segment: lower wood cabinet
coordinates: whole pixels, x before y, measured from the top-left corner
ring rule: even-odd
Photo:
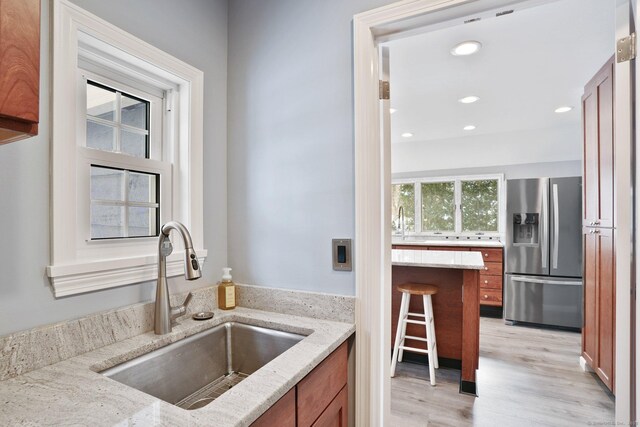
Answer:
[[[615,262],[613,229],[584,227],[584,244],[584,326],[582,332],[582,355],[587,363],[610,390],[614,392],[615,354]]]
[[[265,427],[269,426],[288,427],[296,426],[301,427],[347,427],[348,403],[347,372],[348,356],[347,341],[345,341],[311,372],[252,424],[253,427]]]

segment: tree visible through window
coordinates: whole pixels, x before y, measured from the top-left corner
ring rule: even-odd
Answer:
[[[498,198],[498,180],[475,180],[473,181],[461,181],[461,188],[462,214],[462,232],[498,232],[498,211],[499,207]]]
[[[422,201],[422,231],[445,232],[451,232],[455,231],[455,182],[449,182],[422,183],[421,187]]]

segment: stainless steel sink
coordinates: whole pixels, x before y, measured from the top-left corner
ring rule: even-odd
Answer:
[[[101,372],[105,376],[185,409],[195,409],[203,407],[248,376],[303,339],[302,335],[234,322],[228,322],[179,341]]]

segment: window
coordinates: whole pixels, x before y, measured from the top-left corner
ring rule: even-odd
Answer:
[[[412,216],[405,223],[405,232],[420,235],[497,235],[501,233],[500,216],[502,177],[501,175],[476,177],[470,176],[444,178],[429,178],[409,180],[394,183],[392,187],[392,216],[394,220],[392,229],[395,234],[401,233],[398,215],[399,206],[404,206],[405,215]],[[416,211],[413,206],[421,206]]]
[[[181,221],[190,230],[195,250],[202,263],[207,255],[203,245],[202,178],[202,138],[203,78],[202,72],[117,28],[66,0],[53,0],[52,175],[52,259],[47,271],[56,297],[152,280],[157,277],[157,238],[162,224],[171,220]],[[174,253],[167,258],[167,274],[172,277],[183,273],[182,242],[174,238]]]

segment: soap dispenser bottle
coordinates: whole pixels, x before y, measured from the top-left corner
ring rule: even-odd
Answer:
[[[218,304],[219,308],[224,310],[228,310],[232,309],[236,307],[236,286],[232,281],[232,277],[230,273],[232,269],[227,267],[222,269],[223,271],[222,279],[218,287]]]

